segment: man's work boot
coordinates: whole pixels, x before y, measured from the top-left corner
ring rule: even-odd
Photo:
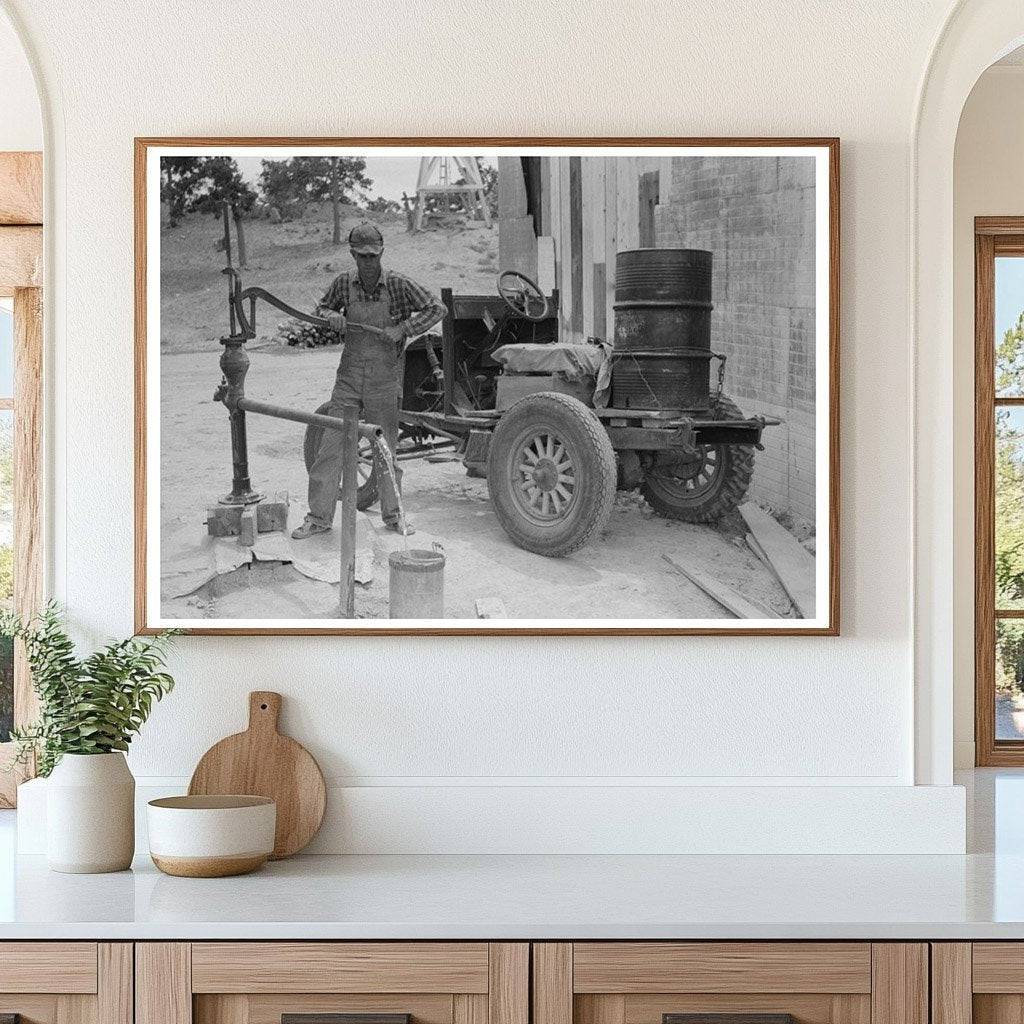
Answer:
[[[330,527],[326,527],[306,517],[303,523],[291,532],[292,539],[301,540],[307,539],[316,534],[330,532]]]
[[[394,520],[385,521],[384,524],[385,529],[406,536],[410,536],[415,533],[415,529],[409,519],[401,516]]]

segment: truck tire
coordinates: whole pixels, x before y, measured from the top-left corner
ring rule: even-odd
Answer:
[[[513,542],[523,549],[551,557],[564,557],[588,543],[607,521],[615,497],[616,461],[609,437],[594,412],[576,398],[555,392],[541,392],[524,397],[501,416],[490,444],[487,479],[490,496],[499,522]]]
[[[703,458],[694,472],[694,463],[683,464],[661,452],[645,471],[641,493],[657,514],[663,517],[693,523],[712,523],[733,511],[744,501],[754,471],[754,448],[750,445],[711,444],[701,446]],[[721,397],[717,407],[722,419],[742,419],[744,414],[729,398]]]
[[[373,461],[371,443],[364,438],[359,438],[359,463],[358,467],[359,483],[357,495],[357,508],[364,512],[375,504],[379,496],[376,467]],[[303,452],[305,465],[308,472],[314,462],[324,431],[322,426],[308,425],[304,437]],[[318,414],[325,415],[329,414],[330,403],[324,403],[314,411]],[[339,502],[341,499],[341,489],[339,488]]]

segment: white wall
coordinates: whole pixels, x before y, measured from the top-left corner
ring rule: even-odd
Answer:
[[[553,134],[838,135],[843,139],[842,406],[842,637],[838,639],[184,639],[173,661],[179,686],[133,749],[132,766],[141,776],[181,778],[208,744],[241,723],[244,694],[253,686],[283,690],[289,703],[286,726],[308,743],[335,784],[419,792],[430,807],[461,787],[637,781],[695,785],[906,786],[913,781],[911,521],[909,151],[915,94],[947,0],[908,5],[729,0],[696,19],[686,5],[648,0],[641,11],[596,3],[558,6],[520,0],[485,10],[419,0],[386,7],[364,0],[343,5],[256,0],[249,4],[45,5],[3,0],[22,25],[40,65],[53,117],[49,170],[50,431],[52,588],[87,637],[129,633],[132,627],[132,136],[139,135]],[[955,835],[957,804],[941,804]],[[828,813],[827,790],[811,815]]]
[[[954,166],[954,313],[955,460],[954,469],[955,517],[955,577],[966,584],[954,590],[955,633],[954,638],[954,737],[957,768],[974,765],[974,594],[970,583],[974,575],[974,217],[989,215],[1024,215],[1024,65],[1007,65],[991,68],[980,77],[965,105],[957,136]]]
[[[43,147],[43,130],[37,90],[24,50],[6,14],[0,9],[0,151],[40,151]]]

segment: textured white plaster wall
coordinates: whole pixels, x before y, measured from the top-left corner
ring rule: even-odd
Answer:
[[[185,776],[206,744],[240,724],[245,692],[254,686],[283,690],[289,702],[286,726],[303,737],[330,775],[378,783],[402,778],[518,781],[614,777],[724,783],[908,783],[912,781],[910,344],[909,339],[908,160],[915,90],[948,3],[942,0],[900,4],[729,0],[700,10],[676,2],[546,4],[516,0],[483,10],[445,0],[380,3],[190,2],[51,5],[7,0],[40,64],[53,111],[50,271],[51,295],[51,567],[53,588],[87,636],[123,634],[132,628],[132,137],[138,135],[396,135],[400,134],[835,135],[843,137],[842,639],[184,639],[173,660],[180,687],[133,748],[132,767],[145,776]]]
[[[43,148],[42,120],[36,86],[23,48],[6,14],[0,8],[0,150],[6,151],[19,150],[38,151]]]
[[[954,368],[956,443],[954,450],[955,536],[955,577],[966,584],[954,589],[955,636],[954,653],[954,737],[957,768],[974,765],[974,594],[970,583],[974,573],[974,217],[990,215],[1024,215],[1024,65],[993,67],[980,77],[965,105],[957,136],[954,170],[955,207],[954,232],[955,311]]]

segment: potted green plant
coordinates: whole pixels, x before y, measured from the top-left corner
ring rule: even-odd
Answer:
[[[52,870],[87,874],[128,869],[134,854],[134,781],[123,754],[151,712],[152,706],[173,688],[173,678],[163,670],[168,641],[176,631],[145,638],[133,637],[109,644],[79,659],[56,605],[50,602],[40,614],[24,623],[13,612],[0,613],[0,633],[23,642],[40,710],[37,722],[11,732],[22,763],[34,755],[38,774],[47,778],[47,859]]]

